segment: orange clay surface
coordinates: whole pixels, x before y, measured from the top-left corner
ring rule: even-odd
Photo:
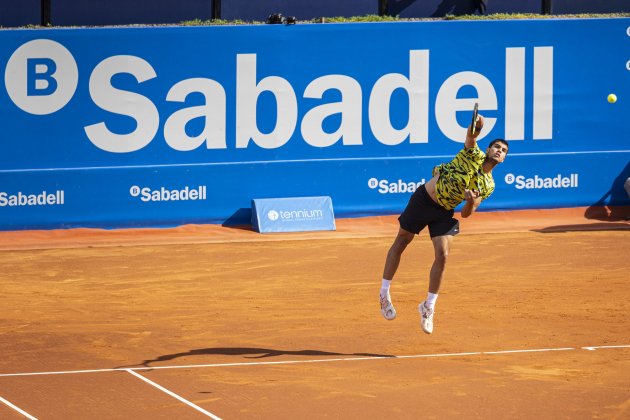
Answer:
[[[336,232],[258,234],[248,229],[201,225],[164,229],[109,230],[83,229],[48,231],[0,232],[0,419],[81,419],[419,419],[630,419],[630,221],[630,207],[612,209],[570,209],[481,213],[461,221],[462,233],[455,238],[436,310],[434,334],[428,336],[420,331],[417,304],[425,298],[433,251],[427,232],[422,232],[406,251],[391,290],[399,318],[388,322],[379,315],[378,294],[385,255],[398,228],[395,216],[337,220]]]

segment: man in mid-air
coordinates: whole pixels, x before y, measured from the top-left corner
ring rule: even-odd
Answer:
[[[479,114],[476,121],[468,127],[464,147],[451,162],[436,166],[433,170],[433,177],[425,184],[419,187],[411,197],[405,209],[399,217],[400,227],[397,235],[387,254],[380,293],[381,314],[388,320],[396,319],[396,311],[392,303],[389,288],[400,262],[401,255],[407,246],[421,230],[428,226],[436,257],[430,270],[428,296],[418,307],[423,331],[428,334],[433,333],[433,318],[436,301],[445,270],[446,262],[454,236],[459,233],[459,221],[453,217],[455,207],[465,201],[460,215],[465,218],[474,213],[482,201],[490,196],[496,187],[491,173],[495,166],[504,161],[508,151],[508,143],[502,139],[493,139],[484,153],[479,147],[476,140],[483,126],[484,118]]]

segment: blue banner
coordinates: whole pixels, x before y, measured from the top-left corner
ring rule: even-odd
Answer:
[[[331,197],[321,196],[319,197],[296,197],[253,199],[251,208],[252,214],[251,223],[254,230],[261,233],[335,230],[336,227]]]
[[[259,197],[331,196],[338,217],[400,212],[418,184],[429,179],[433,166],[451,159],[462,147],[473,104],[477,101],[487,121],[478,142],[483,150],[493,138],[506,138],[511,146],[506,162],[495,168],[496,193],[479,210],[564,207],[628,203],[621,180],[630,176],[630,128],[625,120],[630,113],[630,19],[600,19],[420,22],[192,27],[30,30],[0,31],[0,128],[0,229],[47,228],[81,226],[160,226],[194,223],[248,222],[251,199]],[[606,101],[613,92],[617,102]]]

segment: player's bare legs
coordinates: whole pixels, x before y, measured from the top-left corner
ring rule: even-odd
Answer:
[[[447,259],[453,239],[453,235],[444,235],[432,238],[434,249],[435,258],[430,272],[429,293],[437,294],[439,291],[445,270]]]
[[[398,268],[402,254],[406,248],[412,241],[415,235],[411,232],[406,231],[405,229],[399,228],[399,231],[395,239],[388,252],[383,273],[383,279],[392,280]]]
[[[413,240],[415,235],[411,232],[409,232],[404,229],[400,228],[396,237],[387,254],[383,275],[382,284],[380,294],[380,303],[382,315],[388,320],[393,320],[396,316],[396,312],[391,301],[391,297],[389,291],[390,284],[398,268],[402,254],[411,241]]]
[[[428,334],[432,333],[433,329],[433,317],[435,304],[445,270],[447,259],[453,239],[453,235],[445,235],[432,238],[434,248],[435,258],[430,273],[429,289],[427,299],[419,305],[418,309],[421,315],[421,326],[424,332]]]

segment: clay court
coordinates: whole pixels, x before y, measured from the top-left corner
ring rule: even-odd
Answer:
[[[407,250],[391,290],[399,318],[388,323],[379,315],[378,292],[385,255],[398,228],[395,216],[337,220],[337,231],[262,235],[248,229],[203,225],[164,229],[111,230],[84,229],[0,233],[2,303],[0,310],[0,419],[191,419],[207,417],[229,419],[372,419],[463,418],[630,419],[630,227],[628,206],[597,218],[585,218],[586,209],[480,213],[462,222],[462,234],[455,239],[436,311],[434,333],[428,336],[420,331],[417,304],[425,297],[433,250],[426,231]]]

